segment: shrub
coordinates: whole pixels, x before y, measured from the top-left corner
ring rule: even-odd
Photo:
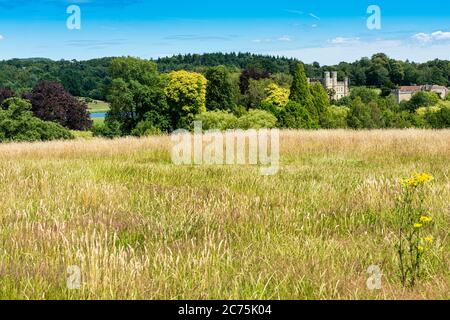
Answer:
[[[43,141],[61,139],[70,139],[74,138],[71,132],[60,125],[56,123],[44,121],[36,117],[34,117],[31,111],[31,106],[29,102],[19,98],[11,98],[4,101],[5,110],[0,109],[0,142],[11,141]]]
[[[248,112],[238,118],[236,116],[225,111],[215,111],[203,113],[196,116],[196,121],[202,121],[202,128],[205,130],[216,129],[220,130],[235,129],[250,129],[273,128],[276,126],[277,120],[271,113],[261,110],[256,109]]]
[[[140,122],[139,122],[133,130],[132,129],[131,135],[136,136],[144,136],[161,135],[162,131],[154,125],[152,121],[148,120],[144,120]]]
[[[197,115],[195,119],[197,121],[202,121],[202,127],[204,130],[217,129],[222,130],[231,129],[236,126],[237,118],[236,116],[226,111],[210,111]]]
[[[396,112],[393,111],[389,109],[387,109],[383,111],[382,115],[384,126],[384,128],[410,128],[415,126],[419,124],[420,121],[417,121],[417,119],[414,119],[414,114],[409,113],[408,111]]]
[[[277,122],[277,118],[269,112],[261,110],[252,110],[248,112],[248,113],[237,119],[236,124],[236,128],[241,129],[253,129],[270,128],[274,128]]]
[[[450,108],[448,107],[443,107],[441,108],[432,108],[428,109],[424,116],[425,121],[433,128],[435,129],[439,129],[450,128]]]
[[[347,128],[347,119],[349,111],[349,108],[345,107],[332,106],[332,107],[327,108],[323,114],[321,116],[320,120],[322,128],[331,129],[343,128]]]
[[[113,120],[108,120],[104,122],[106,123],[100,124],[96,124],[94,125],[92,130],[94,138],[95,137],[103,137],[113,139],[111,138],[119,137],[122,135],[121,126],[120,122]]]
[[[410,101],[403,105],[403,107],[412,112],[413,112],[422,107],[428,107],[436,105],[439,101],[440,99],[438,95],[436,93],[432,92],[428,92],[420,91],[413,95]]]

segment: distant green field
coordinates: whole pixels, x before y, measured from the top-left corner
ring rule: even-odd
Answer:
[[[110,110],[110,106],[109,103],[102,101],[97,100],[93,100],[93,101],[88,103],[88,108],[90,113],[105,113],[109,111]]]

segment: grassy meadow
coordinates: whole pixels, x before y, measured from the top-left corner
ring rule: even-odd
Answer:
[[[110,106],[109,103],[103,101],[97,100],[93,100],[88,103],[88,109],[90,113],[105,113],[109,111],[110,110]]]
[[[0,144],[0,299],[397,299],[450,298],[449,243],[450,217],[450,130],[436,131],[409,130],[365,131],[286,131],[281,134],[281,170],[276,176],[261,176],[257,166],[174,166],[170,158],[170,141],[168,137],[128,138],[113,140],[96,139],[41,143]],[[434,244],[426,254],[423,276],[415,288],[404,290],[399,280],[394,246],[396,230],[392,225],[396,198],[400,189],[399,180],[416,172],[430,172],[434,177],[424,201],[433,219]],[[67,266],[79,265],[82,275],[82,287],[76,291],[66,287]],[[369,290],[366,285],[369,265],[378,265],[383,273],[381,290]]]

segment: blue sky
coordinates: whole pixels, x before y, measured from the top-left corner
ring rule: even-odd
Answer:
[[[146,58],[153,58],[181,53],[228,52],[237,51],[289,56],[298,58],[306,62],[318,61],[322,64],[332,64],[342,61],[352,61],[377,52],[384,52],[395,58],[424,61],[436,58],[450,59],[450,7],[447,0],[434,0],[430,6],[423,1],[347,0],[341,4],[326,0],[307,1],[281,0],[274,1],[236,0],[218,1],[138,0],[0,0],[0,59],[35,57],[46,57],[54,59],[86,59],[107,56],[131,55]],[[77,4],[81,10],[81,30],[69,30],[66,26],[67,15],[66,10],[70,4]],[[368,30],[366,22],[369,16],[367,9],[370,5],[377,5],[381,10],[381,30]]]

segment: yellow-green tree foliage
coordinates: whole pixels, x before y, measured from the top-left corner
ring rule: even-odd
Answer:
[[[265,89],[266,91],[267,96],[263,101],[263,103],[267,103],[272,105],[278,108],[282,108],[286,106],[289,101],[290,90],[285,88],[283,88],[274,83],[272,83]]]
[[[174,118],[177,128],[191,128],[195,115],[206,112],[206,92],[207,80],[202,74],[181,70],[183,71],[175,71],[171,72],[167,75],[168,81],[164,91],[165,93],[175,119]]]

